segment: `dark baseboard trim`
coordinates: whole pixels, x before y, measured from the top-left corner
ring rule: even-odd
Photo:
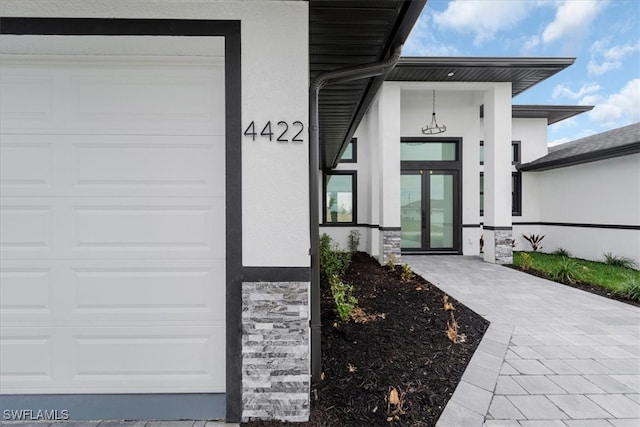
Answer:
[[[378,227],[380,231],[401,231],[401,227]]]
[[[573,223],[551,222],[514,222],[513,225],[531,225],[550,226],[567,227],[590,228],[608,229],[631,230],[640,230],[640,225],[632,225],[610,224],[602,224],[580,223]]]
[[[16,412],[14,418],[19,417],[24,418],[3,421],[35,421],[92,420],[100,419],[105,420],[163,420],[167,421],[188,420],[225,420],[225,413],[226,397],[224,393],[172,393],[170,394],[40,394],[18,395],[2,395],[2,402],[3,418],[7,411],[22,411],[20,415]],[[42,417],[55,418],[52,420],[38,419],[38,410],[42,412]],[[44,414],[46,408],[48,415]]]
[[[514,228],[511,226],[489,226],[485,225],[484,224],[483,229],[494,231],[510,231]]]
[[[481,224],[462,224],[462,228],[480,228],[481,226]]]
[[[311,267],[243,267],[242,271],[242,282],[310,282],[311,278]]]

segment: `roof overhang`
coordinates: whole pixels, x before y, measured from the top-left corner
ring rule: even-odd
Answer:
[[[310,77],[311,81],[321,73],[384,60],[393,54],[395,48],[404,43],[428,0],[384,0],[370,1],[348,0],[309,0],[309,27]],[[328,86],[320,91],[318,108],[319,114],[320,142],[320,168],[335,167],[341,155],[386,77],[382,75]]]
[[[628,144],[590,152],[583,153],[564,158],[546,160],[544,157],[536,161],[518,166],[518,170],[523,171],[542,171],[581,164],[618,157],[640,153],[640,142],[636,142]]]
[[[550,125],[588,111],[592,110],[594,106],[562,106],[556,105],[552,106],[540,105],[512,105],[512,118],[537,118],[546,119],[548,125]],[[484,104],[480,108],[480,117],[484,117]]]
[[[563,70],[575,62],[575,58],[530,58],[508,57],[403,57],[395,68],[387,76],[386,81],[452,82],[512,82],[512,96],[514,97],[535,85]]]

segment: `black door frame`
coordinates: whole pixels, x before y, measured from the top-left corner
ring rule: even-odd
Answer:
[[[401,249],[402,253],[409,254],[462,254],[462,138],[448,137],[439,138],[435,137],[407,137],[401,139],[401,143],[406,142],[426,143],[447,142],[454,142],[456,146],[455,150],[456,156],[454,161],[401,161],[401,175],[418,174],[422,176],[422,206],[421,210],[422,236],[422,248],[415,248]],[[428,243],[430,230],[427,212],[430,211],[429,179],[424,176],[435,172],[444,173],[453,173],[453,206],[453,245],[452,249],[440,248],[430,249]]]

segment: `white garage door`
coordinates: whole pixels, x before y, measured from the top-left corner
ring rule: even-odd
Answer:
[[[225,392],[225,190],[224,86],[223,59],[169,56],[5,55],[1,59],[1,131],[0,176],[1,180],[0,393]]]

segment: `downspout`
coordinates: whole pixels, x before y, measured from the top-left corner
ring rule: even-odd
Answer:
[[[309,101],[310,125],[309,168],[310,222],[311,290],[311,318],[310,322],[311,334],[311,374],[313,383],[320,381],[321,373],[321,329],[319,243],[319,194],[318,181],[319,159],[319,120],[318,107],[319,93],[322,88],[328,85],[378,76],[388,73],[394,68],[400,58],[402,47],[401,45],[396,48],[391,56],[385,60],[366,64],[359,65],[322,73],[313,80],[310,85]]]

